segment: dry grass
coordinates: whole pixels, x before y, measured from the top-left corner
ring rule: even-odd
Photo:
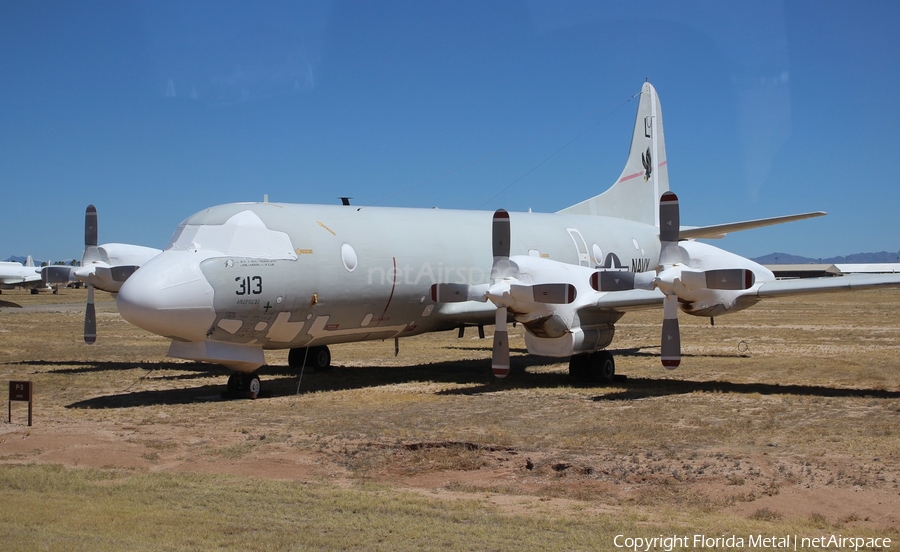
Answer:
[[[13,424],[0,424],[0,500],[18,507],[0,512],[0,541],[25,543],[19,549],[177,549],[207,547],[270,549],[306,548],[608,549],[615,533],[649,537],[680,532],[806,534],[828,531],[899,538],[900,516],[900,290],[776,300],[715,321],[681,316],[685,359],[677,372],[664,371],[657,360],[660,312],[630,313],[617,328],[617,372],[628,376],[605,388],[568,381],[565,363],[524,356],[520,328],[511,332],[514,374],[499,382],[488,376],[490,340],[478,340],[473,330],[459,341],[454,332],[404,339],[396,359],[390,341],[333,346],[335,371],[303,374],[302,382],[286,368],[286,352],[268,352],[262,383],[271,396],[255,401],[212,401],[224,387],[227,370],[166,359],[167,342],[122,322],[110,301],[99,305],[100,341],[93,348],[80,343],[82,291],[37,297],[5,292],[3,297],[31,308],[0,312],[0,380],[29,379],[36,383],[35,427],[24,427],[25,406],[13,405]],[[162,534],[189,534],[183,540]]]

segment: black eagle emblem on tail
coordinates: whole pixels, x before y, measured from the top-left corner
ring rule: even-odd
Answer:
[[[648,146],[646,153],[642,153],[642,163],[645,170],[644,180],[648,181],[652,173],[652,159],[650,149]]]

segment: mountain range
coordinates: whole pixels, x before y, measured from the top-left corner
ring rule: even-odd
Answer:
[[[783,264],[859,264],[882,263],[900,263],[900,252],[887,252],[884,251],[875,253],[858,253],[845,256],[841,256],[825,258],[811,258],[784,253],[777,252],[754,258],[752,260],[760,264],[766,265]]]

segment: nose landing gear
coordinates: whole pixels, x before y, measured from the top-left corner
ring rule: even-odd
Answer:
[[[226,390],[223,394],[223,398],[243,398],[256,399],[259,395],[261,387],[259,376],[254,373],[234,373],[229,377]]]

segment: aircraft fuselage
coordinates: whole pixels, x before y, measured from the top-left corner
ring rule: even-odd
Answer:
[[[179,342],[209,341],[279,349],[408,336],[473,324],[494,324],[495,306],[489,303],[436,303],[429,292],[434,283],[487,284],[491,273],[491,212],[483,211],[252,203],[220,205],[193,215],[181,225],[165,251],[147,263],[127,281],[120,295],[120,310],[128,321]],[[654,226],[607,217],[533,213],[510,213],[512,232],[511,255],[525,255],[593,268],[600,265],[639,272],[657,267],[659,252],[658,230]]]

